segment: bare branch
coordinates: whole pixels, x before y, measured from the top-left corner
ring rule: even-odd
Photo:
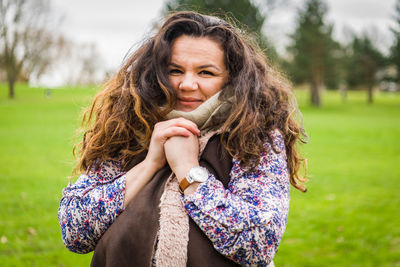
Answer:
[[[29,74],[41,75],[50,64],[52,55],[48,51],[55,41],[50,29],[49,30],[50,20],[50,5],[48,0],[0,0],[0,63],[1,70],[5,73],[9,84],[10,92],[10,97],[14,96],[13,88],[16,81],[22,71]]]

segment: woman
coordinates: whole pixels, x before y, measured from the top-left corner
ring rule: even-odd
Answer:
[[[236,264],[266,266],[272,262],[286,226],[289,201],[289,182],[298,189],[305,191],[302,178],[298,175],[301,162],[295,147],[303,131],[291,117],[298,110],[290,104],[292,96],[285,80],[268,66],[262,54],[231,25],[221,19],[192,12],[179,12],[170,15],[157,33],[140,47],[126,62],[118,73],[96,97],[83,125],[87,127],[80,150],[80,160],[76,169],[83,172],[78,181],[64,189],[59,211],[59,217],[64,243],[73,252],[86,253],[96,248],[92,264],[124,265],[124,258],[137,261],[134,266],[200,265],[199,261],[213,261],[215,266]]]

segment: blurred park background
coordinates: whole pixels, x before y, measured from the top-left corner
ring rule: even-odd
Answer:
[[[82,109],[88,106],[103,82],[117,70],[128,50],[133,48],[160,24],[159,17],[171,10],[192,9],[207,13],[233,17],[236,24],[248,32],[265,52],[270,63],[287,75],[292,82],[295,94],[304,117],[304,126],[310,138],[309,143],[301,148],[308,160],[309,170],[308,193],[302,193],[292,189],[292,198],[288,226],[275,259],[276,266],[400,266],[400,71],[400,0],[363,1],[325,0],[181,0],[123,1],[0,0],[0,266],[86,266],[90,264],[91,254],[80,255],[69,252],[63,246],[57,218],[57,212],[62,188],[66,186],[75,163],[72,152],[75,131],[79,125]]]

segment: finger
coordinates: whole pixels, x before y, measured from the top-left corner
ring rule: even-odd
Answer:
[[[163,135],[163,139],[166,140],[171,137],[175,136],[179,136],[190,137],[192,134],[192,132],[188,130],[189,129],[183,127],[173,126],[174,127],[170,127],[164,130],[162,134]]]
[[[176,126],[183,127],[190,131],[191,132],[195,135],[200,135],[200,131],[195,123],[191,121],[181,117],[179,118],[178,118],[170,120],[168,121],[172,124],[170,125]]]
[[[190,120],[181,117],[172,119],[164,121],[163,121],[156,123],[156,126],[158,126],[161,128],[169,127],[175,125],[175,126],[179,126],[187,128],[193,128],[198,129],[197,125],[193,122]]]

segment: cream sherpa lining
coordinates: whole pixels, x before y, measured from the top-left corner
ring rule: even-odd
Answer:
[[[181,194],[179,191],[179,185],[175,175],[172,173],[169,177],[162,195],[160,205],[160,227],[158,237],[158,242],[155,257],[157,267],[168,267],[172,266],[177,267],[181,267],[186,266],[187,260],[187,247],[189,239],[189,217],[181,201]],[[199,139],[199,155],[201,155],[208,141],[213,135],[218,133],[218,131],[214,131],[206,134]]]

